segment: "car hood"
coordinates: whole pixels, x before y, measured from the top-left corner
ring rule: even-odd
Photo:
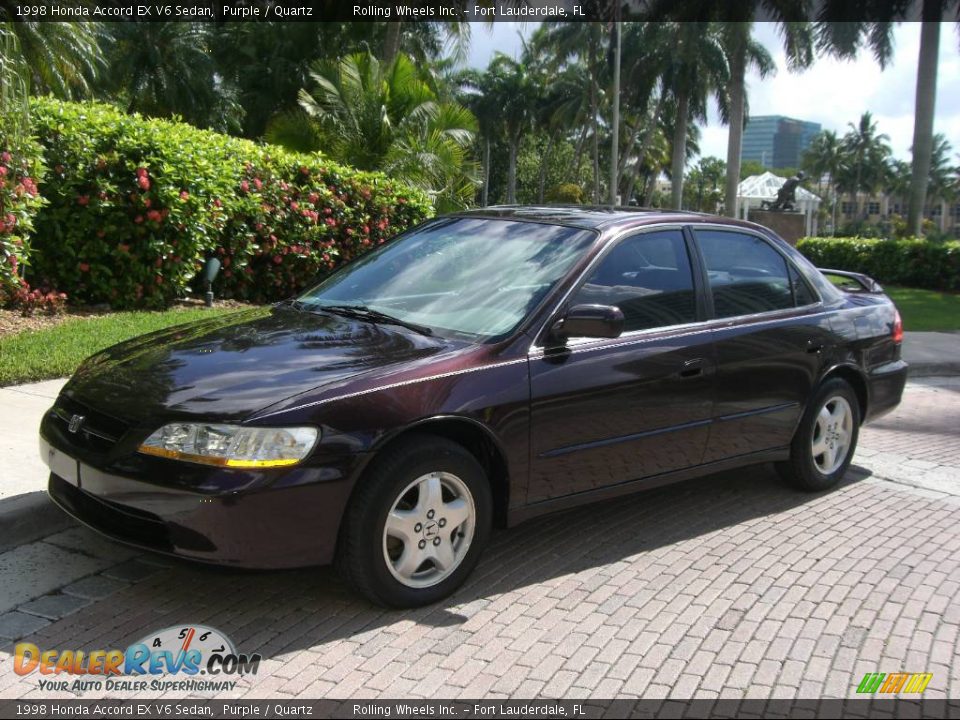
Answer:
[[[432,356],[452,347],[445,339],[427,337],[399,327],[366,322],[335,315],[268,307],[235,313],[171,328],[123,342],[92,357],[80,368],[63,390],[64,394],[95,409],[130,423],[155,422],[158,418],[197,415],[237,421],[288,397],[349,377]]]

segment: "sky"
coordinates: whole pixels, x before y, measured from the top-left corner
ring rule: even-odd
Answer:
[[[852,62],[820,57],[811,68],[801,73],[789,72],[775,24],[757,22],[755,35],[773,55],[779,70],[774,76],[762,80],[753,72],[747,78],[750,115],[782,115],[820,123],[823,127],[842,134],[867,110],[872,112],[881,133],[887,134],[894,156],[909,161],[913,129],[914,102],[920,29],[920,23],[903,23],[896,28],[893,61],[882,71],[868,51]],[[956,153],[960,155],[960,44],[955,23],[945,23],[941,31],[935,130],[946,135]],[[478,24],[474,26],[468,64],[484,68],[496,50],[517,56],[521,48],[520,32],[528,36],[535,28],[535,23],[496,23],[492,28]],[[727,128],[720,123],[714,106],[707,126],[702,128],[701,155],[726,158]]]

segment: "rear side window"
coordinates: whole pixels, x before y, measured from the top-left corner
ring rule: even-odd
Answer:
[[[623,240],[604,257],[573,299],[573,304],[597,304],[618,306],[625,316],[624,332],[696,322],[696,301],[690,260],[681,230],[666,230],[642,234]]]
[[[721,318],[794,308],[794,294],[785,259],[767,243],[755,236],[727,231],[697,230],[696,234],[706,266],[716,317]]]

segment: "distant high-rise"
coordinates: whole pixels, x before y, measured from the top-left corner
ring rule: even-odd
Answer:
[[[757,116],[749,118],[744,130],[741,152],[741,161],[755,161],[761,163],[766,169],[783,168],[796,168],[800,166],[803,153],[810,145],[814,136],[821,131],[821,124],[780,116]]]

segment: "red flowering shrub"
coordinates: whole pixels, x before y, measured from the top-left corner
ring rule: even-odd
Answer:
[[[29,285],[25,280],[21,279],[15,288],[3,291],[3,305],[20,310],[23,316],[30,316],[39,313],[51,315],[59,314],[65,311],[67,294],[43,288],[31,289]]]
[[[22,289],[22,266],[28,265],[31,251],[30,242],[36,213],[43,204],[36,184],[43,173],[41,146],[31,139],[7,135],[0,124],[0,292],[6,298]]]
[[[320,155],[302,155],[198,129],[184,123],[144,119],[105,105],[37,99],[31,103],[35,132],[42,140],[49,174],[40,190],[49,203],[38,215],[34,257],[35,275],[49,285],[70,291],[71,299],[86,303],[108,302],[114,307],[161,306],[190,291],[207,256],[218,256],[223,266],[214,289],[221,296],[258,301],[278,300],[299,291],[333,267],[432,214],[432,208],[423,193],[398,184],[380,174],[360,172],[333,164]]]

